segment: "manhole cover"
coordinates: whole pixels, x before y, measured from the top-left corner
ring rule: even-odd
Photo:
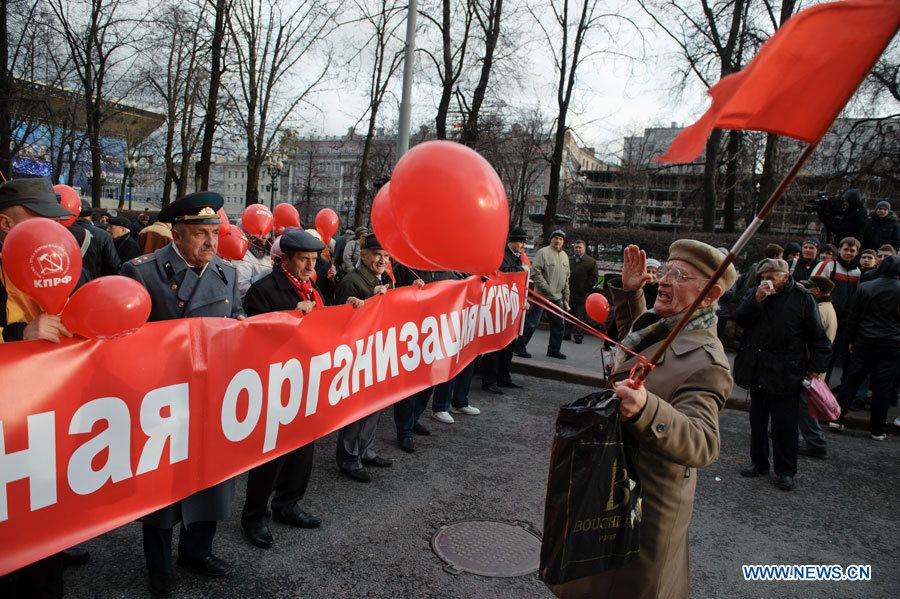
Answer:
[[[514,577],[533,573],[539,568],[541,539],[534,533],[519,525],[489,520],[468,520],[441,527],[431,540],[432,551],[447,564],[446,570],[453,572],[468,572],[483,576],[498,577]]]

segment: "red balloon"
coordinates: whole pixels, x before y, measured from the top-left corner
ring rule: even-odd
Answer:
[[[146,323],[151,311],[152,303],[148,292],[140,283],[128,277],[115,275],[100,277],[89,282],[75,292],[62,312],[62,321],[65,327],[73,333],[91,339],[107,339],[130,334]]]
[[[60,314],[70,294],[74,289],[82,272],[82,258],[80,248],[74,237],[64,226],[50,219],[38,217],[18,223],[8,234],[2,248],[3,267],[13,284],[36,301],[46,313]]]
[[[324,244],[328,246],[339,225],[339,219],[335,211],[329,208],[324,208],[318,212],[315,218],[315,228],[319,233]]]
[[[391,204],[390,189],[391,184],[387,183],[379,190],[372,204],[371,217],[371,224],[377,239],[384,249],[389,253],[392,258],[413,269],[430,270],[449,270],[425,259],[410,246],[403,235],[397,227],[394,212]]]
[[[219,229],[219,235],[221,236],[227,233],[230,221],[224,208],[220,208],[217,212],[220,218]]]
[[[587,298],[585,304],[585,308],[588,315],[595,321],[599,323],[603,323],[606,321],[609,314],[609,303],[604,295],[597,293],[592,293]]]
[[[74,223],[81,211],[81,199],[77,192],[71,187],[67,185],[59,184],[52,187],[54,191],[60,195],[59,203],[67,210],[72,213],[72,216],[57,222],[68,228]]]
[[[275,235],[281,235],[286,227],[301,227],[299,213],[294,205],[287,203],[281,203],[275,206],[274,213],[274,217]]]
[[[245,231],[250,234],[259,237],[264,237],[272,231],[274,224],[274,217],[270,210],[265,206],[261,204],[253,204],[245,208],[242,215],[242,224]]]
[[[240,228],[234,225],[228,225],[228,229],[225,234],[219,236],[217,253],[220,257],[230,260],[242,260],[248,248],[249,242],[248,238]]]
[[[396,225],[411,246],[426,260],[443,265],[447,269],[485,275],[495,273],[501,265],[508,232],[509,210],[505,189],[496,172],[484,158],[466,146],[451,141],[430,141],[416,146],[407,152],[397,164],[391,178],[391,201],[396,217]]]

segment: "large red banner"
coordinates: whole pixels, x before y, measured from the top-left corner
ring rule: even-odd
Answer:
[[[150,323],[131,336],[109,340],[64,340],[59,346],[40,341],[0,344],[0,575],[98,535],[301,446],[429,386],[448,380],[480,354],[498,349],[515,339],[524,303],[526,274],[517,273],[431,284],[422,289],[404,288],[367,300],[362,309],[343,306],[317,309],[304,317],[295,312],[278,312],[241,320],[202,318]]]

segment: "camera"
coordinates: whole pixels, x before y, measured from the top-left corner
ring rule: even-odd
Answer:
[[[814,199],[808,200],[804,203],[804,210],[808,213],[815,214],[821,212],[839,213],[842,209],[842,202],[840,197],[829,197],[826,192],[819,191]]]

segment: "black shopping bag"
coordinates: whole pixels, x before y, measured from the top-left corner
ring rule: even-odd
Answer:
[[[638,447],[633,438],[622,430],[618,411],[619,399],[610,389],[586,396],[560,408],[553,442],[544,517],[544,526],[540,565],[540,577],[546,584],[559,584],[620,567],[637,558],[639,550],[639,527],[641,516],[640,484],[637,469]]]

